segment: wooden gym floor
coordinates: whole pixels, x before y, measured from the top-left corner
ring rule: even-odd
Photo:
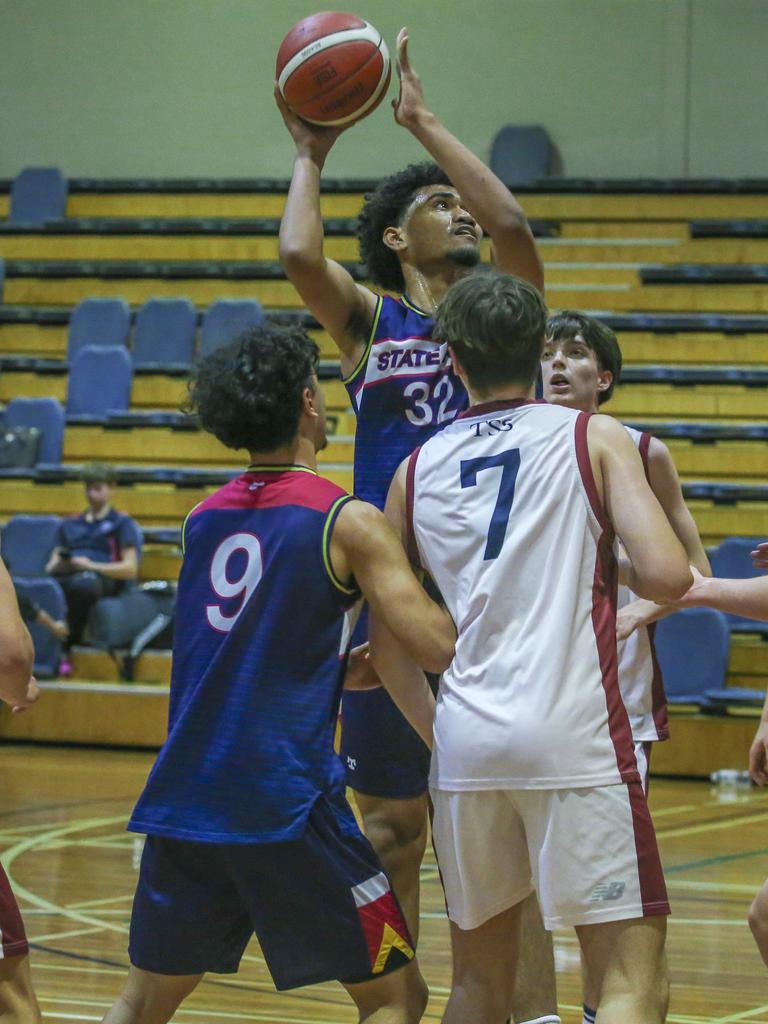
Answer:
[[[0,746],[3,798],[0,813],[0,853],[18,896],[33,949],[33,971],[45,1021],[99,1021],[119,988],[127,966],[126,937],[141,840],[124,832],[126,818],[154,759],[148,753],[11,745]],[[678,1024],[768,1024],[768,976],[753,945],[745,919],[752,896],[768,872],[768,792],[747,789],[723,794],[704,782],[655,779],[652,784],[651,800],[673,905],[668,944],[673,990],[669,1020]],[[353,1024],[356,1015],[342,990],[332,983],[281,995],[275,994],[255,942],[249,947],[238,976],[209,976],[173,1019],[181,1024],[235,1024],[242,1021],[275,1024]],[[450,983],[448,936],[434,860],[429,854],[423,868],[421,964],[433,994],[424,1020],[439,1021]],[[578,954],[572,932],[555,935],[561,1011],[565,1024],[579,1022]],[[322,922],[318,922],[318,941],[322,941]]]

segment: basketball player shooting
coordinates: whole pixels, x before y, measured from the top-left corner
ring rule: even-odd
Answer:
[[[427,105],[419,77],[410,63],[408,29],[402,29],[396,42],[400,93],[393,105],[395,121],[419,141],[435,162],[415,165],[382,180],[365,202],[358,225],[361,254],[373,284],[400,295],[396,300],[357,283],[343,266],[324,255],[319,180],[330,151],[343,129],[313,127],[292,114],[276,88],[276,101],[296,147],[292,178],[280,232],[280,257],[290,282],[338,346],[342,373],[357,418],[355,446],[355,494],[383,509],[390,480],[401,460],[459,414],[467,405],[466,390],[454,371],[445,345],[433,337],[434,314],[449,287],[478,265],[483,231],[491,235],[493,261],[499,270],[519,275],[540,289],[543,284],[543,267],[524,212],[506,186],[447,129]],[[419,870],[426,842],[428,751],[382,689],[344,694],[342,753],[367,833],[392,878],[413,934],[417,935]],[[354,643],[363,644],[368,634],[360,629]]]

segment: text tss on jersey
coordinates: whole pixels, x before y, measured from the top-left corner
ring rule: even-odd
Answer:
[[[513,420],[509,418],[504,418],[500,419],[491,419],[475,423],[470,425],[476,437],[485,436],[491,436],[497,434],[511,431],[513,428]]]

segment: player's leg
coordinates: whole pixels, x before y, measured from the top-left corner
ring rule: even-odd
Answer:
[[[418,796],[398,799],[374,796],[354,791],[355,800],[361,815],[365,834],[376,851],[399,899],[414,941],[418,942],[419,924],[420,870],[427,842],[428,801],[426,792]]]
[[[596,1019],[598,1024],[661,1024],[665,1020],[669,994],[664,971],[664,950],[666,934],[666,916],[658,916],[580,926],[576,929],[589,972],[600,992]]]
[[[429,768],[429,751],[393,703],[385,689],[345,692],[342,705],[341,756],[347,771],[347,783],[354,792],[363,823],[363,830],[376,851],[400,901],[413,939],[417,942],[419,925],[419,874],[428,836],[428,808],[427,787]]]
[[[749,917],[749,925],[761,956],[764,962],[768,967],[768,881],[766,881],[757,894],[750,908]]]
[[[551,933],[545,929],[536,892],[532,894],[521,903],[521,942],[512,1008],[514,1022],[518,1024],[533,1021],[549,1024],[559,1021],[557,1013],[557,998],[553,943]]]
[[[184,999],[192,992],[206,972],[233,973],[253,932],[249,915],[227,870],[224,847],[218,844],[180,841],[151,836],[145,842],[131,917],[129,944],[130,971],[120,994],[103,1020],[108,1024],[166,1024]]]
[[[522,905],[533,889],[525,831],[515,803],[515,794],[506,790],[457,792],[433,790],[433,841],[439,865],[451,927],[454,981],[443,1021],[454,1024],[471,1020],[475,1024],[503,1024],[511,1015],[517,963]]]
[[[40,1012],[32,986],[28,954],[29,948],[19,908],[2,865],[0,865],[0,1023],[5,1024],[33,1024],[40,1021]]]
[[[421,1019],[426,1008],[428,997],[428,990],[415,959],[404,967],[387,975],[362,983],[343,983],[345,988],[357,1006],[360,1022],[364,1021],[368,1024],[417,1024]]]
[[[28,954],[19,954],[0,960],[0,1024],[39,1024],[41,1017],[39,1007],[32,986]]]
[[[114,1004],[103,1019],[103,1024],[167,1024],[183,1001],[195,988],[203,975],[177,976],[156,974],[131,966],[128,977],[122,991]]]
[[[372,845],[360,831],[348,803],[338,798],[320,797],[312,808],[303,833],[295,841],[227,848],[227,864],[249,915],[276,987],[285,990],[329,980],[340,980],[357,1004],[362,1019],[405,1024],[419,1020],[426,1005],[427,989],[417,967],[405,918]]]
[[[599,1024],[610,1024],[621,1019],[615,1007],[626,1013],[625,1024],[662,1020],[667,999],[663,954],[666,916],[669,908],[654,830],[640,783],[634,783],[570,790],[524,793],[523,814],[536,875],[543,916],[547,928],[578,927]],[[609,924],[613,926],[615,950],[605,930]],[[633,973],[632,958],[638,957],[638,970]],[[631,930],[626,922],[633,922],[637,927]],[[538,848],[538,863],[533,860]]]
[[[451,941],[453,961],[453,974],[451,991],[443,1018],[443,1024],[466,1024],[469,1020],[476,1024],[501,1024],[508,1020],[514,997],[516,966],[520,943],[520,925],[522,903],[518,903],[475,928],[464,930],[451,921]]]
[[[595,1024],[596,1010],[600,996],[599,988],[593,980],[587,967],[586,959],[582,955],[581,962],[581,967],[584,1003],[582,1024]],[[635,755],[644,793],[647,799],[649,789],[650,775],[650,763],[653,746],[652,742],[639,740],[634,743]],[[663,978],[663,985],[667,991],[669,986],[667,961],[664,953]]]

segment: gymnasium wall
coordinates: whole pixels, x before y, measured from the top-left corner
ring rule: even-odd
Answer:
[[[494,130],[504,122],[543,122],[561,150],[566,174],[574,176],[766,176],[768,165],[768,122],[764,107],[768,86],[768,4],[763,0],[398,0],[356,0],[351,9],[377,24],[391,45],[402,22],[411,29],[412,57],[433,108],[471,148],[486,157]],[[292,22],[324,5],[297,0],[0,0],[0,177],[13,177],[22,166],[56,164],[69,176],[116,177],[284,176],[289,173],[292,149],[271,98],[275,50]],[[329,177],[376,176],[420,155],[420,148],[393,123],[389,110],[384,108],[342,138],[326,166]]]

